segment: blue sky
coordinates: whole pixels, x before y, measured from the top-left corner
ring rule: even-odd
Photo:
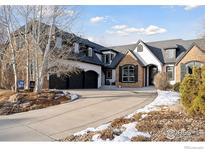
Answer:
[[[108,46],[126,44],[137,42],[139,38],[145,41],[155,41],[160,40],[180,38],[185,39],[193,39],[201,36],[202,33],[205,33],[203,29],[205,26],[205,6],[78,6],[79,16],[74,26],[73,31],[83,37],[87,38],[92,41]]]

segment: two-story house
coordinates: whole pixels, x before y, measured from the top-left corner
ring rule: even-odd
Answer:
[[[57,33],[53,38],[51,46],[55,47],[59,50],[64,50],[63,46],[73,46],[73,52],[77,58],[73,59],[68,57],[65,62],[74,65],[81,70],[80,73],[73,74],[70,76],[60,76],[57,74],[48,74],[44,82],[44,88],[57,89],[77,89],[98,88],[105,85],[114,85],[118,87],[141,87],[153,85],[154,75],[160,71],[166,72],[169,82],[173,84],[181,81],[186,73],[192,73],[192,67],[194,66],[201,67],[205,62],[205,39],[185,40],[180,39],[151,42],[144,42],[140,40],[136,43],[127,45],[119,46],[106,47],[70,33],[60,30],[56,27],[60,33]],[[73,38],[72,45],[65,40],[72,35]],[[25,80],[25,75],[21,75],[19,79]],[[31,64],[30,71],[33,75],[33,68]],[[43,52],[39,51],[39,55],[43,56]],[[44,28],[48,27],[50,26],[43,24]],[[42,44],[41,49],[46,48]],[[35,77],[29,79],[35,81]],[[32,38],[30,43],[32,46]],[[23,70],[20,74],[24,74]],[[23,27],[19,28],[23,30]],[[31,62],[33,62],[31,57]]]

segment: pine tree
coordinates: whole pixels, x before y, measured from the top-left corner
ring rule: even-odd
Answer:
[[[205,116],[205,66],[204,64],[201,70],[201,83],[200,81],[198,96],[193,100],[193,104],[192,105],[188,111],[189,113],[194,114],[201,114]]]
[[[182,104],[186,107],[185,108],[189,109],[192,105],[193,100],[197,97],[199,89],[200,79],[200,73],[199,69],[198,69],[195,67],[193,67],[193,73],[191,74],[187,74],[183,80],[180,86],[180,91]]]

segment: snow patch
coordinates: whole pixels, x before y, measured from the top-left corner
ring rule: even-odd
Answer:
[[[126,124],[122,126],[122,127],[126,128],[124,132],[118,136],[115,137],[113,141],[121,142],[130,141],[132,137],[139,136],[141,136],[148,137],[149,139],[150,135],[149,133],[140,132],[135,128],[137,123],[138,122],[134,122],[132,123]]]
[[[100,137],[100,134],[96,134],[92,137],[92,141],[96,142],[103,141]]]
[[[158,91],[158,96],[156,97],[154,101],[144,107],[145,108],[139,109],[133,113],[127,116],[126,117],[126,118],[130,118],[131,117],[137,113],[141,112],[148,113],[148,112],[156,110],[158,107],[163,106],[169,106],[174,105],[178,103],[180,98],[179,93],[171,91],[164,91],[158,90],[157,93]]]
[[[73,101],[79,98],[80,97],[76,94],[70,94],[71,101]]]
[[[102,125],[96,128],[90,127],[92,128],[88,128],[79,132],[75,133],[74,136],[78,136],[83,135],[87,133],[93,131],[91,132],[101,131],[107,129],[110,125],[110,123],[109,123]]]

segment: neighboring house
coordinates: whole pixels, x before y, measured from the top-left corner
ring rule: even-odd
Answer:
[[[64,59],[65,63],[72,63],[82,71],[77,74],[73,74],[70,76],[60,76],[57,74],[47,74],[47,77],[44,82],[44,88],[57,89],[73,89],[94,88],[98,88],[105,85],[115,85],[119,87],[141,87],[153,85],[154,76],[157,72],[162,71],[167,73],[167,76],[171,84],[181,81],[186,73],[191,73],[191,68],[194,66],[201,66],[205,61],[205,42],[203,39],[187,40],[178,39],[153,42],[144,42],[141,40],[134,44],[110,47],[105,47],[70,33],[60,30],[56,27],[59,32],[54,36],[51,44],[52,48],[55,47],[59,50],[64,50],[63,46],[68,45],[65,38],[73,37],[72,42],[73,52],[76,56],[76,59],[69,58]],[[19,76],[19,79],[25,80],[25,75]],[[34,73],[33,67],[30,67],[30,72]],[[39,56],[43,56],[43,52],[39,51]],[[29,80],[34,80],[35,76],[29,75],[33,77]],[[46,47],[42,45],[40,51]],[[46,29],[49,25],[43,24]],[[30,43],[32,46],[32,37]],[[21,26],[20,30],[24,30]],[[30,60],[32,61],[32,56]]]

